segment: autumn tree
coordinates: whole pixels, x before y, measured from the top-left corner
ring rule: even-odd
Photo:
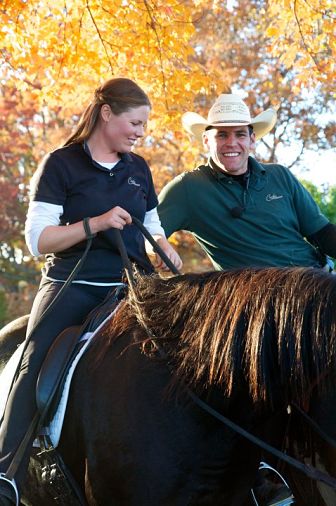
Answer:
[[[29,92],[23,93],[8,82],[0,89],[0,133],[1,143],[0,166],[0,241],[1,245],[0,254],[0,284],[11,285],[21,279],[36,280],[36,268],[40,264],[31,258],[25,245],[23,230],[28,202],[29,181],[31,176],[36,169],[38,163],[48,150],[57,145],[64,132],[64,122],[58,118],[57,112],[45,108],[38,110],[34,99]]]
[[[6,281],[16,280],[18,270],[23,270],[26,277],[27,273],[27,265],[23,263],[24,248],[23,229],[23,224],[25,220],[26,206],[26,180],[25,175],[27,167],[32,163],[31,139],[33,124],[32,117],[35,112],[34,106],[28,102],[21,104],[21,97],[15,88],[4,86],[1,91],[0,98],[0,129],[1,147],[0,170],[0,241],[1,245],[0,254],[0,269],[2,285]]]
[[[335,2],[331,0],[270,0],[267,4],[267,15],[269,22],[266,33],[272,40],[272,54],[289,68],[295,67],[298,71],[296,75],[296,79],[294,91],[300,91],[303,87],[310,88],[318,82],[329,83],[334,81],[336,76],[336,42],[335,38],[336,18]]]
[[[202,89],[207,89],[210,81],[204,70],[189,59],[193,50],[188,42],[195,29],[191,18],[196,6],[174,0],[160,0],[154,3],[148,0],[124,2],[119,0],[95,0],[77,1],[51,0],[43,2],[33,1],[11,0],[2,2],[0,14],[3,59],[19,90],[24,91],[30,88],[40,106],[55,107],[62,103],[61,116],[65,118],[74,111],[80,110],[99,81],[118,75],[130,76],[146,88],[154,103],[153,120],[161,118],[154,126],[161,128],[174,121],[185,98]]]
[[[180,115],[187,110],[195,110],[205,115],[214,98],[220,93],[231,90],[245,90],[253,115],[270,106],[278,108],[279,122],[273,134],[259,144],[259,155],[265,160],[281,159],[281,147],[285,145],[296,146],[292,163],[296,163],[306,149],[326,149],[335,143],[336,132],[335,125],[326,114],[335,97],[333,88],[335,43],[334,16],[330,0],[271,0],[238,0],[234,1],[206,0],[158,0],[155,4],[148,0],[123,2],[119,0],[50,0],[44,1],[4,0],[0,7],[0,35],[2,92],[0,133],[3,149],[0,177],[1,206],[0,211],[6,217],[0,230],[1,237],[0,268],[7,274],[29,264],[31,260],[23,246],[22,228],[27,204],[28,180],[44,153],[58,146],[70,131],[98,83],[112,76],[129,76],[144,87],[152,99],[153,108],[147,136],[139,148],[152,166],[157,189],[179,172],[190,168],[205,157],[202,148],[189,140],[181,130]],[[323,123],[319,118],[323,115],[327,118]],[[304,8],[309,14],[304,17]]]
[[[218,2],[203,11],[203,16],[195,21],[196,32],[192,40],[195,47],[195,56],[207,70],[209,75],[220,73],[224,78],[221,87],[216,86],[209,96],[199,95],[195,97],[194,103],[188,106],[205,114],[218,92],[225,92],[229,88],[244,94],[254,116],[269,106],[278,110],[278,120],[273,135],[262,141],[259,154],[268,162],[281,158],[280,149],[284,146],[291,146],[293,153],[291,164],[296,163],[307,149],[324,150],[334,146],[336,131],[336,124],[333,118],[335,103],[335,92],[332,80],[325,80],[323,75],[315,75],[315,80],[307,80],[312,86],[303,86],[301,79],[303,71],[295,60],[285,59],[285,50],[282,58],[275,57],[278,51],[277,39],[273,39],[270,34],[275,32],[268,28],[275,24],[274,16],[268,8],[269,4],[281,5],[288,2],[267,2],[259,0],[242,0],[234,3],[234,8],[229,8],[227,2]],[[311,76],[309,67],[306,73]],[[293,22],[295,25],[295,17],[293,12]]]

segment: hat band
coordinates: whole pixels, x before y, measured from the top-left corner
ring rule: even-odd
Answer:
[[[237,123],[241,124],[243,122],[250,125],[251,121],[245,120],[217,120],[219,121],[214,121],[209,124],[209,126],[222,123]]]

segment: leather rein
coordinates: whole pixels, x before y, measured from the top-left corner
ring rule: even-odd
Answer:
[[[182,383],[181,386],[189,397],[198,407],[228,427],[235,432],[259,447],[264,450],[270,453],[280,460],[299,470],[311,479],[322,482],[336,490],[336,479],[313,466],[307,465],[281,451],[252,434],[213,408],[198,396],[186,385]],[[133,223],[140,229],[142,233],[169,268],[175,274],[181,274],[172,263],[153,238],[149,233],[140,220],[132,216]],[[134,288],[135,282],[132,271],[132,267],[124,244],[119,230],[114,229],[117,244],[123,263],[128,281],[131,288]],[[293,406],[307,422],[317,434],[330,445],[336,448],[336,441],[327,435],[309,415],[297,405],[293,403]],[[162,347],[158,343],[158,339],[147,327],[145,330],[159,353],[161,358],[168,364],[168,357]],[[174,372],[171,367],[167,365],[173,375]]]

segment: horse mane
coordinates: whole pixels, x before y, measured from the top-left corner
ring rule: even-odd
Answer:
[[[247,383],[254,402],[262,401],[271,402],[274,389],[281,393],[286,402],[303,399],[314,381],[324,384],[325,372],[335,370],[336,292],[336,277],[319,269],[298,267],[294,268],[263,268],[189,274],[163,279],[157,276],[138,276],[136,286],[131,289],[121,308],[109,325],[108,332],[112,340],[128,331],[133,333],[135,341],[144,343],[153,338],[163,346],[169,357],[178,378],[182,378],[190,385],[221,386],[229,397],[242,379]]]

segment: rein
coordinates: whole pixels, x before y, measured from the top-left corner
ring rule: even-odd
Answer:
[[[309,478],[322,482],[336,490],[336,479],[329,475],[320,471],[316,468],[305,464],[281,451],[257,437],[217,411],[199,397],[188,387],[182,383],[182,387],[187,394],[197,406],[207,413],[221,422],[235,432],[267,452],[302,472]],[[334,447],[336,445],[335,441],[328,437],[309,416],[302,412],[306,420],[310,422],[313,427],[322,437],[326,436],[332,443]],[[162,359],[168,360],[168,356],[157,342],[157,340],[148,329],[146,331],[153,340],[154,344],[157,348]],[[168,366],[168,367],[173,374],[172,368]],[[296,409],[300,409],[297,405]]]
[[[279,459],[304,473],[307,477],[324,483],[336,490],[336,479],[320,471],[316,468],[302,463],[296,459],[279,450],[260,439],[244,429],[223,415],[203,401],[187,387],[184,387],[188,395],[194,402],[197,405],[202,409],[237,433],[264,450],[270,453]]]
[[[197,406],[241,436],[266,451],[305,474],[309,478],[322,482],[336,490],[336,479],[312,466],[307,465],[279,450],[260,439],[244,429],[220,413],[205,402],[198,396],[186,385],[182,383],[183,388],[187,394]],[[116,240],[126,273],[127,278],[131,289],[135,289],[135,281],[133,276],[131,264],[119,230],[115,229]],[[149,233],[142,223],[136,218],[132,216],[132,220],[140,230],[153,247],[154,251],[158,253],[169,268],[175,274],[181,274],[172,263]],[[310,424],[318,434],[334,447],[336,447],[336,442],[321,430],[319,426],[300,408],[295,404],[294,406]],[[145,330],[157,349],[161,357],[168,365],[168,357],[159,343],[157,338],[147,327]],[[173,375],[174,373],[173,369],[167,365]]]

